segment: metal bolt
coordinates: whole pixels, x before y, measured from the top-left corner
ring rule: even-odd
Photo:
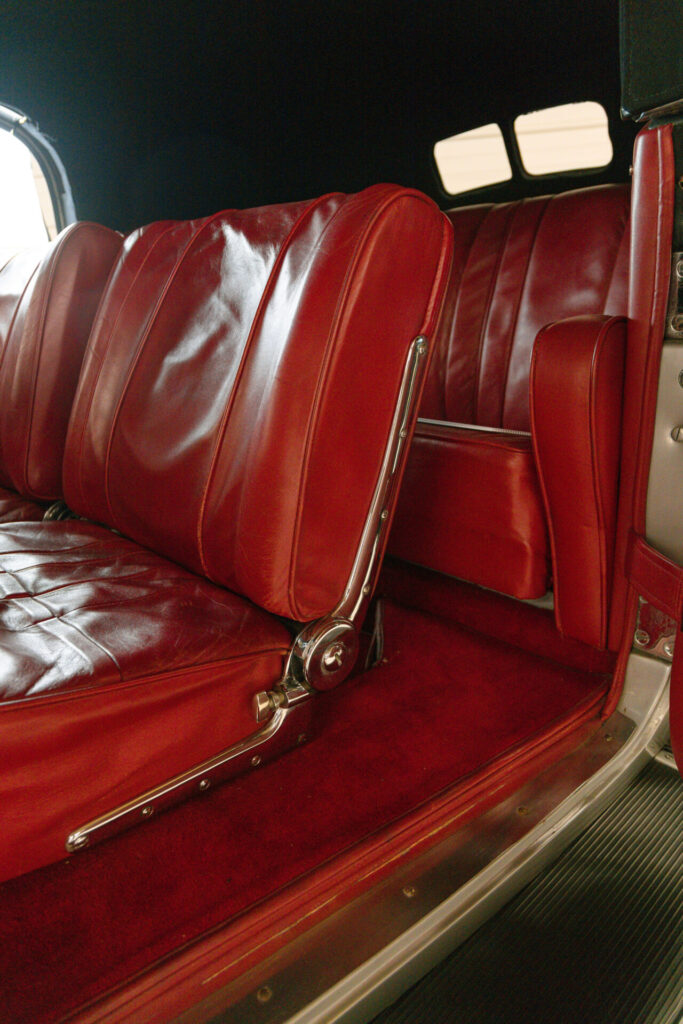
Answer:
[[[203,778],[199,783],[199,787],[198,787],[200,791],[205,791],[210,787],[211,783],[208,778]]]
[[[329,671],[334,671],[342,667],[346,650],[344,643],[336,642],[329,645],[326,649],[322,659],[323,667]]]
[[[643,648],[648,646],[650,643],[650,638],[649,634],[645,631],[641,629],[637,629],[634,634],[634,644],[639,647]]]
[[[613,736],[609,733],[604,733],[604,738],[606,742],[610,742],[613,740]]]
[[[414,898],[417,894],[417,890],[414,886],[410,885],[405,885],[402,890],[402,894],[408,899]]]
[[[264,984],[256,993],[256,999],[260,1004],[264,1004],[270,1001],[273,995],[272,989],[268,986]]]
[[[526,816],[530,813],[530,809],[525,805],[521,805],[521,806],[517,808],[517,813],[522,816]]]
[[[251,759],[251,766],[255,768],[261,764],[262,760],[261,755],[254,755]]]
[[[674,441],[679,442],[683,442],[683,427],[679,426],[675,426],[671,431],[671,437]]]
[[[141,813],[142,817],[147,818],[151,816],[154,812],[154,809],[152,805],[147,805],[142,808]]]
[[[387,519],[389,514],[388,509],[386,509],[386,508],[382,510],[380,517],[383,521]]]
[[[371,589],[370,585],[366,584],[363,588],[363,594],[366,595],[370,594],[371,590]]]
[[[683,315],[677,314],[672,317],[670,323],[671,327],[676,333],[683,332]]]

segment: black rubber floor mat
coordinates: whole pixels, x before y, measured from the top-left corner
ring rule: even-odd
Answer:
[[[372,1024],[508,1024],[584,1024],[672,1024],[683,1020],[683,782],[673,770],[653,762],[614,804],[564,854],[455,952],[377,1018]]]

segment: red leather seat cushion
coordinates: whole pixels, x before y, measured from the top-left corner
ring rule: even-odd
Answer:
[[[37,522],[42,520],[46,507],[23,497],[12,490],[0,487],[0,523]]]
[[[0,657],[2,684],[0,711],[3,770],[0,776],[0,803],[3,808],[3,841],[0,845],[0,878],[19,873],[63,856],[65,838],[74,827],[242,739],[257,729],[250,704],[254,692],[270,687],[280,678],[291,637],[279,621],[238,597],[102,527],[71,521],[7,526],[0,532]]]
[[[389,545],[393,555],[522,599],[541,597],[547,590],[549,550],[542,499],[536,473],[530,435],[419,421],[415,435]]]

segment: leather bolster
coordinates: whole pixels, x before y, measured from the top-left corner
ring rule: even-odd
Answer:
[[[530,398],[533,446],[548,521],[554,580],[556,622],[561,633],[602,649],[607,645],[607,629],[614,560],[626,330],[625,318],[592,315],[573,317],[547,326],[539,332],[534,347],[530,379]]]

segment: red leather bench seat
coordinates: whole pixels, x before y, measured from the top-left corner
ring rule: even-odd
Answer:
[[[551,584],[551,548],[530,423],[529,382],[531,357],[537,335],[546,324],[583,315],[626,314],[629,246],[629,186],[604,186],[512,203],[459,208],[449,212],[455,235],[455,257],[433,359],[390,543],[390,552],[401,558],[521,598],[540,598]],[[570,357],[565,378],[570,402],[576,377]],[[566,500],[572,502],[572,474],[568,468]],[[553,457],[561,473],[562,448],[556,445]]]
[[[62,857],[68,832],[249,736],[259,728],[250,707],[253,696],[278,684],[293,640],[277,616],[303,624],[332,613],[348,590],[361,592],[355,560],[374,505],[413,338],[434,332],[451,258],[451,226],[433,203],[417,192],[379,185],[356,196],[333,195],[311,202],[220,214],[202,221],[152,224],[127,239],[93,326],[71,417],[64,460],[64,496],[75,513],[99,523],[58,522],[5,527],[0,535],[0,747],[4,752],[0,783],[4,825],[0,848],[0,878]],[[383,365],[381,381],[358,367]]]
[[[17,253],[0,271],[0,523],[41,520],[48,504],[62,497],[62,463],[68,422],[88,336],[106,281],[123,242],[122,235],[99,225],[83,222],[69,226],[46,248]]]

